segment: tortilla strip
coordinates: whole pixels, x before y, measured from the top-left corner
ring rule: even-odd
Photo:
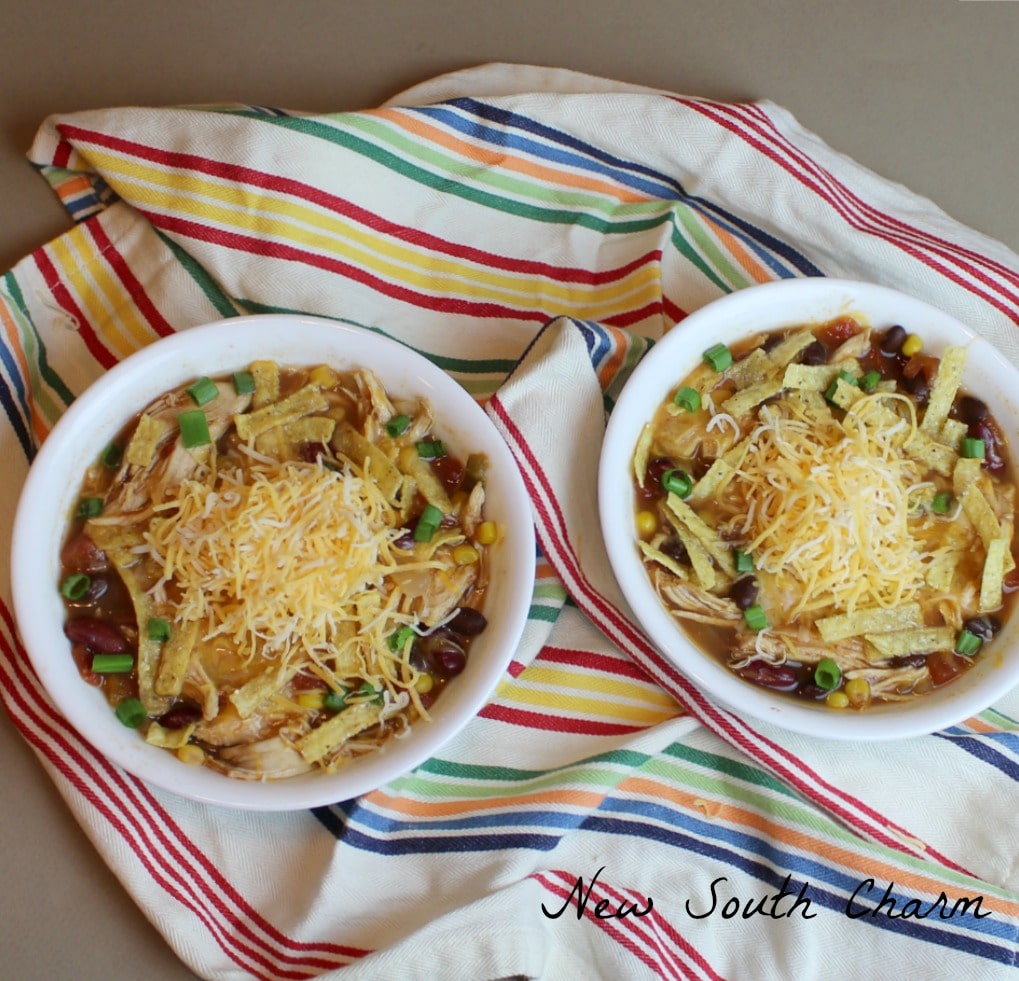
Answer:
[[[934,437],[940,432],[947,419],[960,385],[966,354],[965,348],[958,346],[946,348],[942,356],[930,393],[927,407],[920,425],[920,430]]]
[[[279,398],[279,366],[271,360],[259,360],[252,363],[249,369],[252,375],[255,387],[252,399],[252,406],[256,409],[277,402]]]
[[[697,503],[708,499],[735,473],[735,469],[720,456],[711,465],[705,474],[695,483],[687,500]]]
[[[154,683],[154,689],[157,695],[176,697],[181,694],[191,655],[198,637],[198,621],[173,622],[169,639],[164,642]]]
[[[249,413],[235,415],[234,421],[238,436],[243,440],[248,441],[269,430],[294,421],[312,413],[321,412],[329,408],[329,401],[317,386],[307,385],[281,401],[266,405]]]
[[[403,480],[403,476],[398,468],[380,448],[365,438],[350,424],[341,424],[335,431],[332,437],[332,446],[336,452],[345,456],[359,467],[367,467],[376,484],[390,502],[395,502]]]
[[[907,628],[920,627],[923,622],[923,614],[919,603],[913,602],[890,608],[870,608],[857,611],[851,614],[838,614],[817,620],[815,624],[825,643],[832,643],[855,636],[890,632]]]
[[[943,476],[950,477],[953,472],[958,456],[953,448],[940,442],[918,429],[910,437],[904,445],[907,452],[912,456]]]
[[[649,560],[662,566],[680,578],[684,579],[688,579],[688,570],[663,552],[644,541],[639,541],[638,545],[643,555]]]
[[[156,450],[172,428],[167,420],[154,417],[143,413],[140,417],[133,434],[124,453],[124,458],[127,463],[142,468],[148,467],[153,460]]]
[[[784,388],[822,392],[826,391],[838,375],[840,369],[837,365],[831,364],[814,365],[790,364],[785,370],[782,383]]]
[[[724,373],[724,377],[734,383],[737,389],[742,389],[764,380],[774,367],[771,357],[761,348],[755,348],[749,355],[733,363]]]
[[[383,705],[370,702],[362,702],[351,705],[314,729],[296,742],[296,747],[306,762],[315,763],[320,761],[349,738],[376,724],[381,716]]]
[[[236,709],[239,716],[243,719],[249,716],[267,699],[279,690],[283,681],[277,672],[266,671],[255,676],[230,694],[229,699]]]
[[[667,507],[703,546],[725,574],[731,578],[735,575],[734,559],[730,548],[704,520],[676,494],[669,493],[666,500]]]
[[[917,653],[928,653],[939,650],[951,650],[955,644],[956,632],[951,626],[941,626],[901,630],[879,634],[866,634],[865,639],[870,646],[867,657],[871,660],[884,660]]]
[[[720,409],[738,419],[756,406],[778,394],[783,388],[782,379],[772,378],[760,382],[738,391],[723,402]]]
[[[768,352],[768,359],[775,368],[784,368],[816,339],[809,329],[792,334],[784,339]]]
[[[648,422],[642,430],[636,446],[633,460],[634,474],[639,487],[644,488],[648,460],[652,443],[653,430]]]
[[[982,575],[979,608],[980,612],[991,612],[1001,607],[1003,600],[1003,584],[1005,559],[1008,549],[1008,542],[1003,536],[991,542],[988,546]]]
[[[953,490],[956,497],[960,499],[964,496],[966,489],[980,479],[982,472],[982,460],[975,458],[959,458],[956,462],[952,475],[953,483]]]
[[[986,548],[990,547],[991,543],[1002,536],[1002,529],[991,505],[977,484],[973,483],[967,486],[962,496],[961,503],[963,511],[972,523]]]

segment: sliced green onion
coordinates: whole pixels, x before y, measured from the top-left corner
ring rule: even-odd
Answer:
[[[240,371],[232,373],[232,383],[237,394],[252,394],[255,390],[255,383],[253,374],[249,371]]]
[[[385,426],[386,431],[389,436],[395,438],[406,432],[410,425],[411,421],[410,417],[405,414],[401,414],[394,417],[387,422]]]
[[[842,672],[837,662],[833,658],[826,657],[821,659],[815,667],[814,680],[817,685],[825,690],[832,691],[838,687],[842,678]]]
[[[986,450],[984,440],[979,438],[967,437],[962,439],[961,454],[964,458],[977,459],[984,459]]]
[[[689,386],[683,386],[677,392],[674,397],[674,403],[678,406],[690,412],[695,412],[699,410],[701,406],[701,398],[699,392],[695,389]]]
[[[441,440],[434,440],[430,441],[421,441],[417,442],[416,446],[419,457],[424,460],[434,460],[445,456],[446,452]]]
[[[111,443],[106,447],[101,456],[101,461],[104,466],[109,469],[115,469],[120,465],[123,455],[123,449],[117,443]]]
[[[763,608],[759,603],[755,603],[743,611],[744,620],[746,624],[751,630],[758,631],[765,629],[768,625],[767,617]]]
[[[80,498],[75,515],[79,518],[86,518],[98,516],[102,512],[103,506],[103,499],[99,497]]]
[[[369,682],[364,681],[355,693],[355,695],[366,698],[370,697],[371,701],[376,704],[381,704],[383,700],[383,690],[374,688]]]
[[[170,639],[171,635],[171,628],[169,622],[165,618],[153,617],[147,621],[147,635],[149,639],[155,642],[164,642]]]
[[[131,697],[120,702],[115,709],[115,713],[119,721],[128,728],[136,729],[145,721],[147,714],[139,698]]]
[[[70,600],[76,600],[82,598],[91,586],[91,579],[87,574],[80,573],[70,575],[64,579],[60,586],[60,591],[61,595]]]
[[[969,657],[975,655],[979,650],[982,643],[981,638],[967,629],[962,629],[958,635],[955,644],[955,652],[961,655]]]
[[[408,641],[412,640],[415,635],[413,629],[408,625],[404,625],[391,633],[388,638],[388,645],[391,651],[395,653],[403,651]]]
[[[117,653],[113,654],[95,654],[92,659],[91,669],[94,674],[121,674],[130,672],[134,666],[134,656],[128,653]]]
[[[729,348],[725,344],[717,343],[703,352],[703,358],[705,362],[717,372],[721,372],[728,368],[733,362],[733,357]]]
[[[200,409],[185,411],[177,416],[183,446],[188,449],[200,447],[211,443],[211,438],[205,413]]]
[[[748,552],[738,549],[734,549],[734,559],[735,571],[738,573],[748,573],[754,570],[754,563],[752,555]]]
[[[949,513],[953,504],[953,496],[951,492],[943,491],[936,494],[933,499],[931,505],[931,509],[934,513],[944,515]]]
[[[212,380],[206,376],[202,376],[185,389],[197,406],[203,406],[214,400],[218,396],[219,392],[218,388]]]
[[[859,386],[862,391],[867,392],[872,392],[877,386],[881,380],[881,373],[875,369],[871,369],[864,374],[859,380]]]
[[[338,712],[346,707],[347,692],[339,692],[331,690],[325,694],[323,701],[323,708],[331,712]]]
[[[443,516],[441,510],[430,504],[425,507],[414,529],[414,541],[419,542],[429,542],[440,525]]]
[[[676,468],[665,471],[661,478],[661,486],[668,493],[673,493],[682,498],[688,497],[692,490],[693,484],[692,478],[683,470]]]

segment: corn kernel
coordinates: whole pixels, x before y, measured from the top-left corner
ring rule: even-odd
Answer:
[[[478,527],[476,532],[475,539],[479,544],[485,546],[493,544],[497,538],[498,532],[496,524],[492,521],[484,521]]]
[[[845,692],[840,690],[829,693],[826,697],[825,701],[828,706],[835,709],[843,709],[849,707],[849,699]]]
[[[657,517],[654,512],[644,510],[637,513],[636,522],[638,536],[642,539],[648,539],[654,534],[657,529],[658,525]]]
[[[429,674],[423,673],[418,678],[414,686],[419,694],[426,694],[432,690],[434,683],[433,677]]]
[[[847,680],[844,686],[845,693],[850,703],[855,707],[865,706],[870,700],[871,691],[869,682],[864,678],[853,678]]]
[[[476,563],[479,558],[477,550],[472,546],[465,543],[454,548],[452,554],[453,559],[456,565],[460,566],[464,566]]]
[[[190,765],[202,765],[205,759],[205,754],[201,747],[193,744],[187,744],[177,749],[176,754],[177,758],[183,763]]]
[[[301,692],[296,699],[297,703],[303,708],[311,710],[319,710],[324,709],[325,691],[319,690]]]
[[[920,352],[923,346],[922,338],[915,334],[909,334],[903,343],[901,349],[901,353],[906,356],[910,357]]]
[[[309,379],[310,382],[323,388],[330,388],[336,385],[339,381],[339,376],[332,368],[326,365],[319,365],[310,372]]]

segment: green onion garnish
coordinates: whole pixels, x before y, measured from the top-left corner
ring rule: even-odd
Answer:
[[[366,698],[370,698],[371,701],[376,704],[381,704],[383,700],[383,690],[374,688],[369,682],[364,681],[355,693],[355,695]]]
[[[236,394],[252,394],[255,390],[255,381],[252,373],[248,371],[240,371],[232,373],[232,381]]]
[[[134,666],[134,656],[128,653],[118,653],[114,654],[95,654],[92,660],[91,671],[96,674],[121,674],[130,672]]]
[[[961,655],[969,657],[975,655],[979,650],[982,643],[981,638],[967,629],[962,629],[958,635],[955,644],[955,652]]]
[[[80,573],[70,575],[64,579],[60,586],[60,591],[61,595],[70,600],[76,600],[82,598],[91,586],[91,579],[87,574]]]
[[[842,678],[842,672],[837,662],[833,658],[826,657],[821,659],[815,667],[814,680],[817,685],[825,690],[832,691],[838,687]]]
[[[188,449],[195,448],[212,443],[205,414],[200,408],[184,412],[178,415],[178,422],[183,446]]]
[[[210,378],[203,376],[198,379],[185,389],[197,406],[203,406],[214,400],[218,396],[219,392],[215,384]]]
[[[862,391],[867,392],[872,392],[877,386],[881,379],[881,375],[879,371],[873,369],[866,372],[859,380],[859,386]]]
[[[80,499],[76,512],[77,518],[86,518],[98,516],[102,512],[103,504],[102,498],[98,497],[89,497]]]
[[[427,504],[424,509],[415,527],[413,539],[417,542],[429,542],[434,535],[440,524],[443,516],[441,511],[433,505]]]
[[[931,505],[931,509],[934,513],[944,515],[949,513],[953,504],[953,496],[951,492],[943,491],[936,494],[933,499]]]
[[[122,447],[115,443],[111,443],[106,447],[101,456],[101,461],[104,466],[109,469],[114,469],[118,467],[122,461],[123,453]]]
[[[164,642],[170,639],[171,633],[171,628],[169,622],[165,618],[153,617],[148,619],[147,626],[147,635],[149,639],[155,642]]]
[[[668,469],[661,477],[661,486],[666,492],[675,494],[682,498],[686,497],[691,493],[693,485],[692,477],[684,471],[680,469]]]
[[[754,570],[754,563],[752,555],[748,552],[738,549],[734,549],[734,559],[735,571],[738,573],[748,573]]]
[[[391,651],[395,653],[403,651],[406,645],[415,635],[413,629],[408,625],[404,625],[391,633],[388,638],[388,645]]]
[[[705,362],[717,372],[721,372],[728,368],[733,362],[732,354],[729,348],[725,344],[717,343],[703,352],[703,358]]]
[[[701,398],[697,390],[689,386],[683,386],[677,392],[674,397],[674,403],[678,406],[690,412],[695,412],[699,410],[701,406]]]
[[[967,437],[962,439],[961,454],[964,458],[977,459],[984,459],[986,450],[984,440],[979,438]]]
[[[331,712],[338,712],[346,707],[346,703],[347,693],[330,690],[325,695],[323,701],[323,708]]]
[[[759,631],[765,629],[768,625],[767,617],[763,608],[759,603],[754,603],[743,611],[744,620],[748,628],[755,631]]]
[[[116,706],[115,713],[119,721],[128,728],[137,729],[146,718],[147,714],[139,699],[132,697],[123,700]]]
[[[434,440],[430,441],[419,441],[416,445],[417,451],[420,458],[428,461],[440,458],[446,455],[445,449],[441,440]]]
[[[410,417],[405,414],[401,414],[394,417],[387,422],[385,426],[386,431],[389,436],[395,438],[403,434],[409,428],[411,421]]]

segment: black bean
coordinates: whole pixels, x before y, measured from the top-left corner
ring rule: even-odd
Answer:
[[[202,710],[196,705],[183,701],[175,704],[159,718],[160,725],[167,729],[176,730],[182,729],[201,720],[203,716]]]
[[[911,378],[905,379],[904,383],[908,389],[913,395],[918,405],[922,406],[926,405],[930,395],[930,386],[923,372],[919,372]]]
[[[821,365],[826,363],[828,359],[828,353],[823,343],[817,340],[809,344],[803,350],[800,355],[800,362],[805,365]]]
[[[881,352],[887,355],[890,355],[898,353],[907,336],[907,331],[900,325],[894,325],[886,330],[881,337],[880,346]]]
[[[984,641],[989,641],[1000,630],[1001,624],[995,617],[987,615],[983,615],[968,620],[963,624],[964,628],[972,633]]]
[[[829,694],[828,690],[823,688],[814,681],[806,680],[799,684],[795,691],[796,695],[805,699],[822,700]]]
[[[962,421],[968,424],[973,424],[983,421],[988,415],[988,406],[981,400],[971,395],[963,395],[956,400],[955,407],[957,417]]]
[[[746,610],[756,602],[759,594],[759,585],[752,576],[746,576],[736,581],[730,589],[730,597],[740,610]]]
[[[481,612],[469,607],[462,607],[459,612],[446,624],[452,631],[462,636],[469,637],[482,633],[487,626],[487,620]]]
[[[690,561],[688,552],[684,544],[677,538],[670,538],[662,544],[661,551],[667,556],[680,564],[688,565]]]
[[[922,653],[915,653],[917,654],[900,655],[889,659],[888,664],[892,668],[915,668],[925,666],[928,654]]]

